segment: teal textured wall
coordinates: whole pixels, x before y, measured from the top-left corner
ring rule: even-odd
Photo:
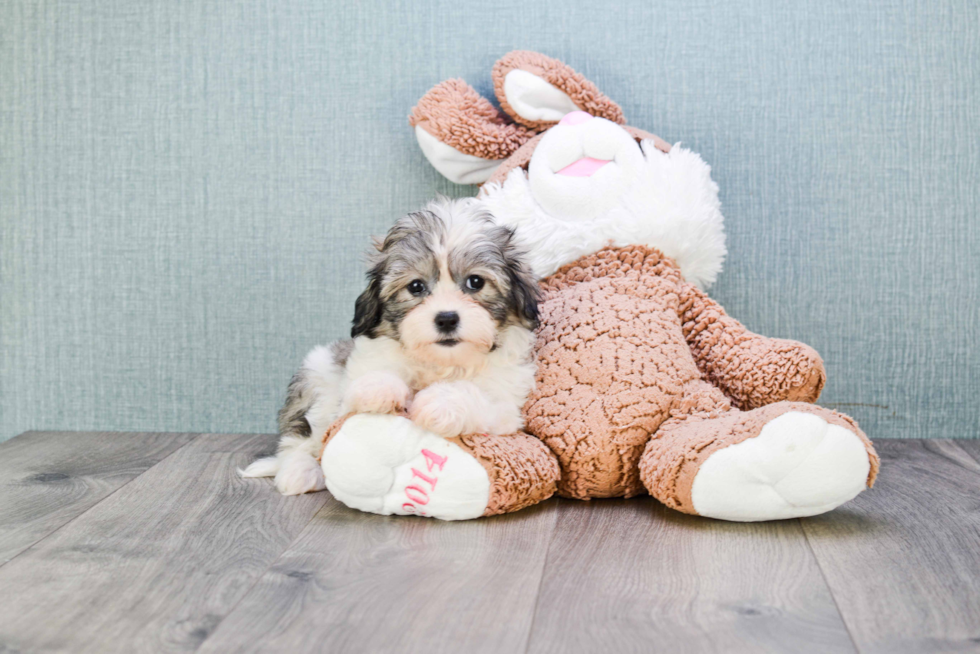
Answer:
[[[489,67],[510,48],[535,49],[565,60],[621,103],[631,123],[697,150],[714,167],[727,221],[731,257],[712,294],[749,327],[765,334],[802,339],[822,352],[830,375],[823,403],[855,415],[872,437],[977,437],[980,426],[980,8],[971,0],[806,2],[697,0],[667,4],[607,1],[457,3],[335,2],[316,0],[45,1],[0,3],[0,440],[28,429],[270,431],[288,378],[308,347],[345,334],[362,275],[360,255],[371,235],[437,192],[463,196],[473,190],[444,182],[424,160],[405,121],[411,106],[433,83],[459,75],[489,94]]]

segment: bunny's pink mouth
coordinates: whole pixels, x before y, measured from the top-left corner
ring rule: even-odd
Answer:
[[[574,177],[589,177],[611,161],[603,160],[590,157],[584,157],[557,171],[556,174]]]

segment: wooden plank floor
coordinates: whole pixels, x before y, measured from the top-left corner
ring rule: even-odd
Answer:
[[[727,523],[677,514],[648,498],[586,502],[553,500],[516,514],[460,524],[351,512],[324,493],[283,499],[266,480],[239,480],[234,469],[274,447],[275,436],[35,432],[0,445],[0,652],[68,651],[73,652],[503,652],[980,652],[980,441],[878,441],[884,465],[876,488],[830,514],[813,518],[756,524]]]

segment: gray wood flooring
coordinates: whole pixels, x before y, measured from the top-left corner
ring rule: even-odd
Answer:
[[[0,444],[0,652],[502,652],[980,652],[980,441],[877,441],[884,465],[876,488],[830,514],[814,518],[757,524],[733,524],[681,515],[647,498],[585,502],[554,500],[513,515],[460,523],[376,516],[350,511],[324,493],[284,499],[264,480],[240,480],[234,470],[275,446],[273,435],[144,434],[33,432]]]

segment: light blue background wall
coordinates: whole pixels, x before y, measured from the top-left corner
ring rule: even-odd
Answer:
[[[823,353],[830,375],[823,401],[857,417],[872,437],[977,437],[980,423],[980,226],[980,8],[970,0],[812,2],[698,0],[673,3],[601,1],[457,3],[333,2],[327,0],[5,1],[0,4],[0,385],[3,439],[27,429],[269,431],[290,374],[310,346],[344,334],[362,280],[359,252],[398,215],[439,192],[463,196],[473,190],[443,181],[423,159],[405,122],[411,106],[432,84],[459,75],[486,93],[495,58],[514,48],[536,49],[569,62],[621,103],[631,123],[696,149],[714,167],[727,219],[731,259],[712,294],[756,332],[805,340]]]

